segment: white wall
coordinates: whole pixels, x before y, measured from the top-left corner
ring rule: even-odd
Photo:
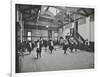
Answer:
[[[47,40],[48,38],[48,30],[42,30],[30,29],[25,29],[24,32],[25,32],[23,36],[26,35],[27,36],[26,32],[27,33],[28,32],[32,32],[32,40],[34,41],[38,40],[42,35],[43,39]],[[56,39],[58,37],[54,35],[56,34],[54,33],[57,33],[57,35],[59,34],[55,31],[52,31],[52,40]],[[61,33],[58,35],[62,35],[62,32],[61,34],[62,31],[58,32]]]
[[[69,34],[70,34],[70,28],[72,28],[72,23],[68,24],[64,26],[63,27],[63,37],[65,40],[65,36]]]
[[[63,29],[61,28],[59,28],[58,36],[58,40],[60,37],[63,37]]]
[[[58,38],[63,37],[65,40],[65,36],[69,34],[70,34],[70,28],[72,28],[72,23],[68,24],[67,24],[63,26],[63,30],[61,27],[59,30],[58,34]]]
[[[52,40],[56,39],[55,38],[55,33],[56,32],[52,31]]]
[[[46,30],[36,30],[32,29],[32,36],[44,36],[42,37],[48,36],[48,31]]]
[[[70,28],[66,28],[63,32],[64,36],[64,39],[66,35],[70,34]]]
[[[26,32],[27,33],[28,32],[32,32],[32,40],[34,41],[38,40],[42,35],[43,39],[47,39],[48,37],[48,31],[46,30],[42,30],[30,29],[26,29],[24,30],[25,34],[23,35],[27,36]]]
[[[89,34],[88,30],[90,29],[86,28],[89,26],[87,24],[83,24],[78,26],[78,31],[81,36],[85,39],[89,39],[88,36],[89,38],[88,34]]]
[[[91,39],[89,40],[94,41],[94,33],[95,35],[94,30],[94,25],[95,27],[94,22],[93,20],[90,24],[91,24],[90,30],[91,34],[90,38],[91,36]]]
[[[79,24],[78,29],[79,34],[85,39],[88,39],[90,41],[94,41],[94,21],[91,21],[90,23],[90,17],[87,17],[86,20],[86,22],[82,24]],[[80,20],[79,19],[79,21],[80,21]]]
[[[78,20],[78,25],[79,23],[78,27],[78,31],[81,36],[86,40],[87,39],[90,41],[94,41],[94,21],[91,21],[90,23],[90,17],[89,17],[82,19]],[[66,35],[69,34],[70,34],[70,28],[72,28],[74,24],[75,23],[71,23],[66,25],[63,27],[63,31],[62,33],[60,29],[59,32],[59,37],[62,36],[65,38]]]
[[[32,37],[33,35],[32,40],[34,40],[35,41],[41,37],[43,37],[43,39],[47,39],[48,37],[48,31],[46,30],[34,30],[33,28],[32,33]]]

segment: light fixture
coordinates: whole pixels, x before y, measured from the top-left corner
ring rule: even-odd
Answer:
[[[46,28],[48,28],[48,25],[46,25]]]

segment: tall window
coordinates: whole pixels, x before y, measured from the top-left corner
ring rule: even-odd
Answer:
[[[55,31],[54,38],[55,36],[55,40],[57,40],[58,35]]]
[[[27,35],[28,36],[27,39],[29,41],[31,41],[31,37],[32,33],[30,32],[28,32]]]

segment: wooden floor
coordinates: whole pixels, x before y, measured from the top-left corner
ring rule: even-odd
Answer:
[[[22,74],[23,73],[28,72],[35,72],[50,71],[65,70],[80,69],[86,69],[93,68],[94,66],[94,53],[92,53],[84,51],[79,50],[76,52],[71,53],[69,49],[67,52],[67,56],[66,54],[63,54],[63,50],[60,48],[59,47],[56,51],[55,49],[51,55],[49,49],[46,53],[43,47],[42,52],[42,57],[37,59],[36,56],[36,49],[34,49],[30,55],[27,55],[23,57],[20,56],[21,61],[20,65]],[[27,54],[26,52],[25,54]]]

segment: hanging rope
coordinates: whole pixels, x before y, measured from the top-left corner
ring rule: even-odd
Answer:
[[[38,11],[38,13],[36,22],[37,30],[38,34],[42,32],[39,32],[39,26],[38,26],[40,14],[41,12],[40,8]],[[42,35],[41,33],[40,35]]]

